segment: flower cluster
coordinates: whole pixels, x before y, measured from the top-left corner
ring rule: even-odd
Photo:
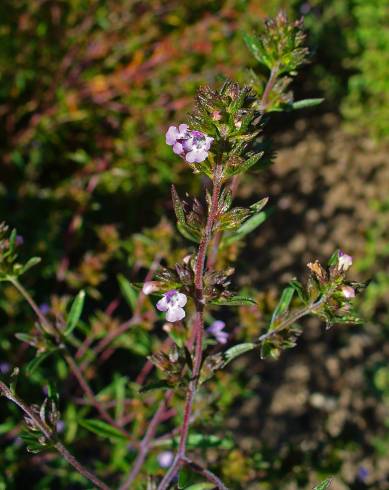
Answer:
[[[200,163],[207,159],[209,150],[214,139],[199,131],[190,130],[187,124],[180,124],[178,127],[174,126],[170,126],[166,134],[166,143],[173,147],[173,151],[184,158],[189,163]]]

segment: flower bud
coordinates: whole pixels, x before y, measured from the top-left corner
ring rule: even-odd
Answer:
[[[343,286],[342,286],[341,290],[343,294],[346,299],[351,299],[355,297],[355,289],[350,286],[345,285]]]

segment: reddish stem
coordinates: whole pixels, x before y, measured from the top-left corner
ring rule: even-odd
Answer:
[[[211,205],[209,210],[208,217],[203,236],[199,245],[195,273],[194,282],[196,294],[196,314],[194,323],[195,341],[194,363],[191,382],[189,382],[184,409],[183,421],[178,450],[172,465],[160,484],[157,490],[166,490],[176,475],[184,461],[186,450],[186,446],[189,433],[193,403],[196,393],[202,361],[202,345],[204,330],[203,309],[204,311],[203,284],[203,278],[205,267],[205,262],[208,246],[210,242],[213,228],[218,216],[218,204],[222,182],[222,169],[221,165],[217,165],[215,169]]]

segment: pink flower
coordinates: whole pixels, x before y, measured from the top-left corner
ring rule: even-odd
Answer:
[[[342,251],[339,251],[338,262],[337,266],[339,271],[345,272],[346,271],[350,268],[353,262],[352,256],[346,254]]]
[[[205,160],[208,156],[208,152],[214,139],[215,138],[210,137],[199,131],[191,130],[189,128],[186,124],[180,124],[178,127],[174,126],[170,126],[166,134],[166,143],[173,147],[173,151],[184,158],[188,163],[199,163]]]
[[[185,316],[185,310],[182,308],[187,304],[187,299],[186,294],[180,293],[176,290],[171,290],[164,294],[162,298],[158,302],[156,306],[159,311],[166,312],[166,320],[170,322],[174,322],[182,320]]]
[[[223,331],[225,327],[225,322],[224,322],[220,320],[215,320],[207,330],[207,332],[214,336],[216,339],[220,344],[224,344],[228,342],[229,334]]]
[[[345,285],[343,286],[342,286],[341,290],[343,294],[346,299],[351,299],[355,297],[355,290],[350,286]]]

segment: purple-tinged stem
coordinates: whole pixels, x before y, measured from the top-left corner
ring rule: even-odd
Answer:
[[[202,360],[202,346],[204,330],[203,309],[204,309],[203,290],[203,278],[205,266],[205,262],[208,246],[210,242],[213,228],[218,216],[218,203],[221,189],[222,179],[222,169],[221,165],[216,165],[214,176],[212,197],[208,217],[203,236],[199,245],[195,270],[194,282],[196,294],[196,313],[194,323],[195,348],[192,378],[188,386],[184,410],[183,420],[178,450],[172,465],[159,485],[158,490],[167,490],[171,482],[174,478],[184,462],[193,406],[194,397],[195,398]]]

